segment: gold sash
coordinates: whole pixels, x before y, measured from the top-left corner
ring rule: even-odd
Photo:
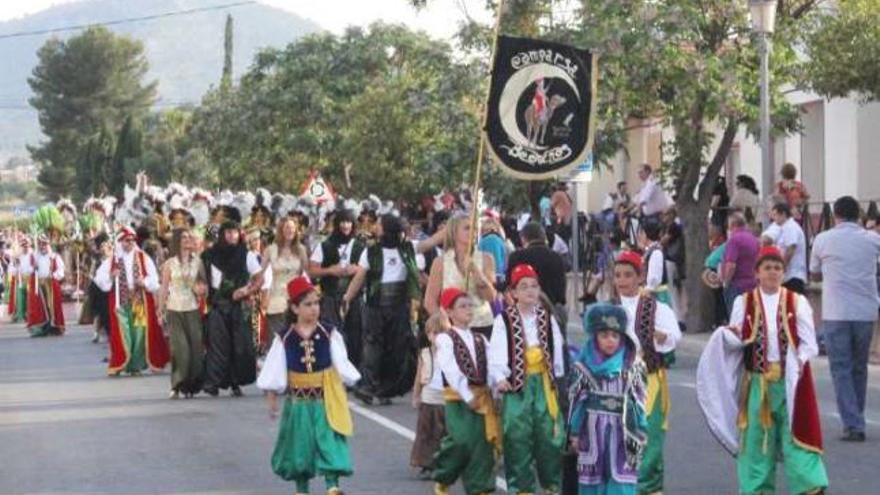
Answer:
[[[471,386],[470,389],[477,403],[476,413],[484,416],[485,439],[494,447],[496,453],[501,451],[501,439],[499,419],[495,410],[493,400],[488,386]],[[445,387],[443,393],[444,399],[448,402],[454,402],[463,401],[458,393],[450,387]]]
[[[351,436],[353,432],[353,423],[348,405],[345,389],[336,369],[331,367],[319,372],[307,373],[288,372],[288,383],[291,388],[323,388],[325,414],[329,425],[336,432],[344,436]]]
[[[552,419],[556,420],[559,410],[557,398],[553,384],[550,371],[550,366],[544,362],[544,353],[540,347],[528,347],[525,354],[526,362],[526,373],[529,375],[542,374],[543,389],[548,411]]]
[[[647,375],[647,392],[646,415],[650,415],[655,407],[658,394],[662,391],[663,396],[661,406],[664,416],[663,430],[668,430],[668,419],[670,407],[670,400],[668,380],[666,369],[661,367],[654,372]]]

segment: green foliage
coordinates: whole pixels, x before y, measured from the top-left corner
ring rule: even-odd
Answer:
[[[233,19],[231,15],[227,15],[224,33],[224,61],[221,82],[221,88],[225,91],[231,87],[233,75]]]
[[[28,81],[34,94],[29,103],[38,111],[41,128],[47,139],[42,145],[29,148],[33,159],[42,165],[38,179],[45,193],[53,200],[68,193],[79,200],[87,194],[83,181],[74,181],[75,177],[90,172],[84,160],[89,142],[106,127],[116,131],[130,115],[137,117],[145,114],[155,95],[156,83],[142,84],[148,65],[142,44],[129,38],[115,35],[104,27],[93,27],[65,41],[54,38],[46,42],[38,52],[38,63]],[[71,191],[70,184],[78,184],[77,190]]]
[[[260,53],[237,87],[225,94],[219,91],[209,93],[195,112],[193,128],[194,148],[202,149],[217,172],[218,185],[238,188],[266,185],[278,190],[296,191],[311,169],[319,170],[337,189],[347,195],[362,196],[372,192],[388,198],[407,198],[466,182],[476,156],[479,102],[484,78],[480,67],[453,61],[449,45],[399,26],[377,23],[367,29],[351,28],[343,35],[320,34],[307,37],[281,50],[267,50]]]
[[[117,141],[112,165],[110,187],[111,193],[118,197],[122,197],[125,184],[133,182],[136,175],[140,168],[140,159],[143,154],[142,137],[139,121],[130,116],[125,120]]]
[[[880,101],[880,0],[847,0],[838,2],[837,9],[816,16],[816,29],[806,36],[807,51],[811,61],[808,67],[808,82],[815,91],[827,97],[845,97],[856,91],[864,101]]]
[[[65,221],[58,209],[53,204],[48,204],[38,208],[32,217],[31,225],[38,233],[47,233],[54,231],[59,233],[64,231]]]

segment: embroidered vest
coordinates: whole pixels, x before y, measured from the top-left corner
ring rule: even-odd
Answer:
[[[666,367],[663,355],[656,350],[654,341],[655,323],[655,317],[657,301],[652,295],[642,294],[637,305],[634,322],[634,327],[635,333],[639,341],[642,353],[642,358],[646,366],[648,373],[652,373],[656,371],[660,368]]]
[[[383,249],[381,245],[377,244],[367,247],[367,258],[369,266],[367,274],[367,303],[372,306],[378,305],[378,301],[381,282],[384,266]],[[407,294],[409,299],[421,300],[422,296],[419,286],[418,269],[415,260],[415,252],[413,246],[408,242],[403,242],[398,249],[402,260],[406,268],[406,284]]]
[[[487,363],[486,346],[485,342],[481,336],[477,334],[473,334],[476,358],[476,362],[472,358],[465,342],[454,330],[446,332],[453,342],[453,353],[457,365],[463,374],[468,380],[469,385],[474,386],[485,386],[487,383]],[[447,380],[443,377],[444,386],[448,386]]]
[[[303,338],[291,328],[283,338],[288,371],[298,373],[316,373],[332,366],[330,347],[330,331],[320,324],[309,338]]]
[[[505,308],[502,315],[507,332],[508,352],[508,361],[511,372],[509,382],[513,391],[520,392],[525,383],[526,369],[526,353],[527,343],[522,315],[515,304]],[[536,308],[536,321],[539,343],[544,357],[544,361],[549,369],[552,365],[553,338],[549,311],[544,306],[539,304]]]
[[[759,287],[745,294],[745,315],[742,324],[742,340],[745,345],[744,352],[744,365],[748,371],[762,373],[767,370],[768,333],[766,325],[766,318]],[[780,363],[784,372],[785,358],[790,344],[796,349],[799,343],[797,335],[796,294],[784,288],[780,288],[779,306],[777,310],[777,335],[779,343]]]

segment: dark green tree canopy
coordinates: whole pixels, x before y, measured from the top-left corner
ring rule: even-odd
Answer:
[[[38,52],[38,63],[29,82],[34,94],[29,103],[38,110],[41,128],[47,139],[41,145],[30,148],[32,156],[42,166],[39,180],[46,194],[52,198],[71,193],[78,199],[87,194],[86,190],[71,191],[69,186],[74,176],[84,173],[84,150],[88,142],[107,125],[117,133],[130,114],[138,118],[147,112],[155,97],[156,82],[143,83],[148,67],[142,43],[113,33],[102,27],[92,27],[65,41],[52,38]]]

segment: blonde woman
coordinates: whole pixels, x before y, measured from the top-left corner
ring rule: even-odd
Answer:
[[[266,279],[262,301],[270,331],[280,335],[286,332],[288,325],[286,314],[288,306],[286,288],[288,283],[295,278],[303,275],[308,265],[308,257],[307,252],[301,241],[299,224],[292,217],[282,217],[278,222],[276,227],[275,242],[266,249],[262,261],[262,270]]]
[[[177,399],[182,394],[189,399],[201,390],[203,379],[204,353],[203,338],[203,323],[199,309],[199,298],[203,297],[207,290],[202,263],[195,253],[195,236],[189,228],[175,228],[171,236],[171,257],[163,264],[161,273],[160,306],[164,311],[165,328],[169,331],[171,348],[171,387],[170,398]]]
[[[443,257],[436,258],[432,264],[425,293],[424,304],[430,316],[438,311],[440,293],[445,289],[453,287],[466,291],[472,298],[474,303],[474,317],[471,325],[472,329],[488,338],[491,334],[494,318],[490,303],[497,295],[493,282],[496,276],[494,259],[491,255],[477,251],[468,256],[471,239],[471,227],[467,215],[458,215],[449,220],[446,229]]]

